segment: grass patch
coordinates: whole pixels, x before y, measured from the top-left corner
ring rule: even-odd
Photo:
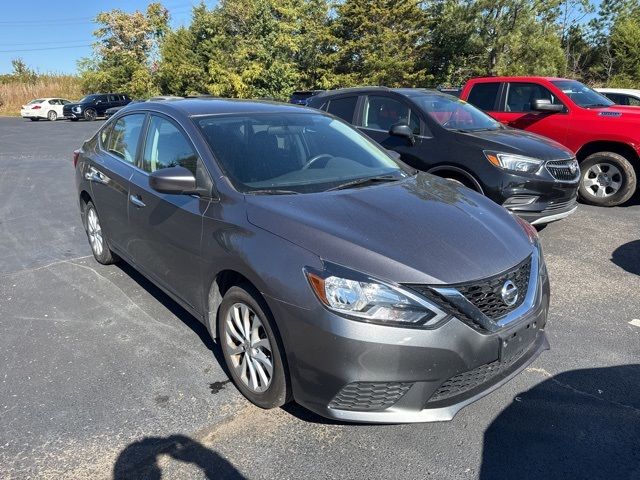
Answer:
[[[72,100],[79,100],[83,95],[79,78],[72,75],[61,75],[47,74],[45,75],[39,75],[32,81],[26,81],[10,78],[0,80],[0,115],[9,115],[18,116],[20,111],[21,106],[36,98],[49,97],[57,97]]]

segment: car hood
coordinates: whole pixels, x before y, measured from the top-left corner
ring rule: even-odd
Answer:
[[[492,150],[523,155],[546,160],[551,160],[566,159],[572,157],[573,153],[565,147],[551,139],[532,133],[517,129],[505,128],[506,129],[491,130],[465,133],[457,131],[455,140],[485,150]]]
[[[246,195],[248,221],[254,225],[286,239],[316,254],[321,258],[379,278],[399,283],[449,284],[474,280],[497,274],[517,264],[531,253],[532,247],[522,228],[505,209],[469,189],[428,174],[421,173],[407,180],[363,188],[311,194],[271,196],[259,195]]]

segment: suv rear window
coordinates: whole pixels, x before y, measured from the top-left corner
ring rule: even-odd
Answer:
[[[358,96],[352,96],[335,99],[331,99],[328,106],[327,111],[332,114],[352,124]]]
[[[468,102],[483,110],[488,111],[494,110],[500,84],[499,82],[491,82],[489,83],[476,83],[472,88],[468,98]]]

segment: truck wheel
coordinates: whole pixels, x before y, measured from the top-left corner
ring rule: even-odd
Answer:
[[[633,166],[626,158],[619,154],[611,152],[598,152],[589,156],[580,164],[581,174],[579,193],[582,200],[592,205],[609,207],[619,205],[630,199],[636,188],[636,173]]]

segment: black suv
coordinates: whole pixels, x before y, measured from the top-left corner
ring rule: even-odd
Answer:
[[[72,103],[64,106],[63,111],[64,117],[72,121],[76,121],[82,118],[90,121],[94,120],[99,116],[104,116],[107,109],[114,107],[121,107],[126,105],[132,101],[128,95],[110,93],[108,94],[91,94],[86,96],[76,103]]]
[[[480,192],[533,224],[543,224],[566,217],[576,210],[577,189],[580,172],[573,153],[558,143],[541,136],[505,127],[475,107],[453,96],[426,89],[391,89],[383,87],[363,87],[329,91],[317,94],[308,100],[307,106],[324,110],[352,124],[387,149],[397,152],[403,162],[414,168],[441,176]]]

